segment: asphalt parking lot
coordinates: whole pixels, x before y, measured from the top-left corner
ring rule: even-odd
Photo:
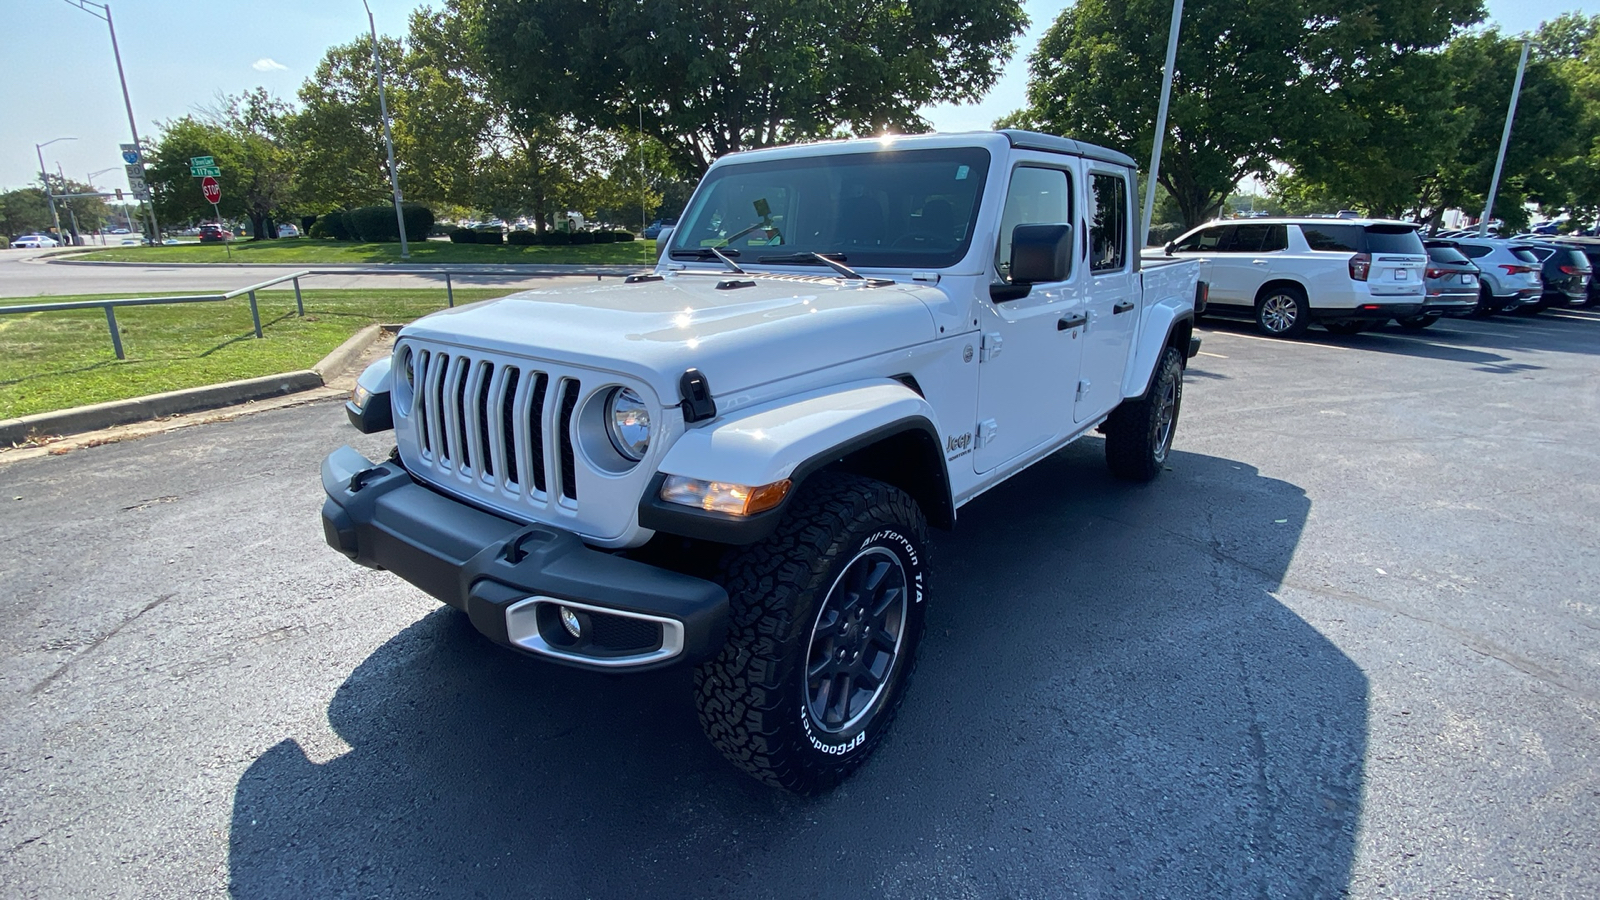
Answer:
[[[357,568],[322,544],[317,463],[341,442],[381,455],[390,442],[353,433],[336,403],[318,403],[0,466],[0,892],[9,897],[1061,897],[1600,897],[1600,587],[1599,314],[1576,312],[1446,322],[1415,336],[1396,331],[1286,343],[1258,337],[1248,326],[1210,323],[1190,371],[1171,469],[1149,487],[1125,487],[1105,474],[1099,438],[1088,438],[962,509],[956,531],[937,536],[929,638],[896,729],[863,772],[832,795],[807,801],[773,793],[723,764],[695,725],[687,673],[614,679],[569,671],[495,649],[446,609],[390,576]]]

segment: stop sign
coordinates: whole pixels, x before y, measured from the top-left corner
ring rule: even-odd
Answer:
[[[218,181],[213,177],[208,176],[202,179],[201,185],[204,196],[207,201],[214,204],[219,202],[220,198],[220,186]]]

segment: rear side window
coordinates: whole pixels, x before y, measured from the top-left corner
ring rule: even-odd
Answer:
[[[1469,261],[1467,257],[1454,247],[1435,246],[1427,248],[1428,257],[1431,261],[1443,263],[1465,263]]]
[[[1362,252],[1363,228],[1359,225],[1333,224],[1300,225],[1309,247],[1312,251],[1345,252],[1353,253]]]
[[[1121,176],[1094,174],[1091,183],[1090,266],[1091,272],[1109,272],[1124,269],[1127,257],[1128,230],[1128,198],[1127,179]]]
[[[1460,250],[1470,259],[1475,259],[1485,257],[1491,252],[1491,248],[1486,246],[1474,245],[1460,245]]]
[[[1365,253],[1396,253],[1416,255],[1424,255],[1424,248],[1420,237],[1415,229],[1401,226],[1374,225],[1365,227]]]
[[[1229,252],[1248,253],[1270,252],[1287,249],[1287,229],[1285,225],[1262,224],[1240,224],[1234,228],[1233,239],[1227,249]]]
[[[1522,247],[1512,248],[1509,252],[1518,259],[1525,262],[1539,264],[1539,259],[1530,249]]]

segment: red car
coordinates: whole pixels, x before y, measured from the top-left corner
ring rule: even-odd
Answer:
[[[231,232],[216,224],[205,224],[200,227],[199,238],[201,243],[230,241],[233,236]]]

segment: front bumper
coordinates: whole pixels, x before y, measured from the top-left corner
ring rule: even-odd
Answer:
[[[725,590],[713,582],[588,548],[575,534],[552,526],[519,524],[442,495],[413,479],[397,461],[375,464],[350,447],[342,447],[324,460],[321,474],[326,497],[321,514],[327,543],[359,564],[390,571],[469,616],[474,626],[495,643],[581,668],[605,671],[653,669],[682,662],[699,662],[716,654],[725,640],[728,599]],[[575,637],[562,622],[568,614],[581,627]]]

